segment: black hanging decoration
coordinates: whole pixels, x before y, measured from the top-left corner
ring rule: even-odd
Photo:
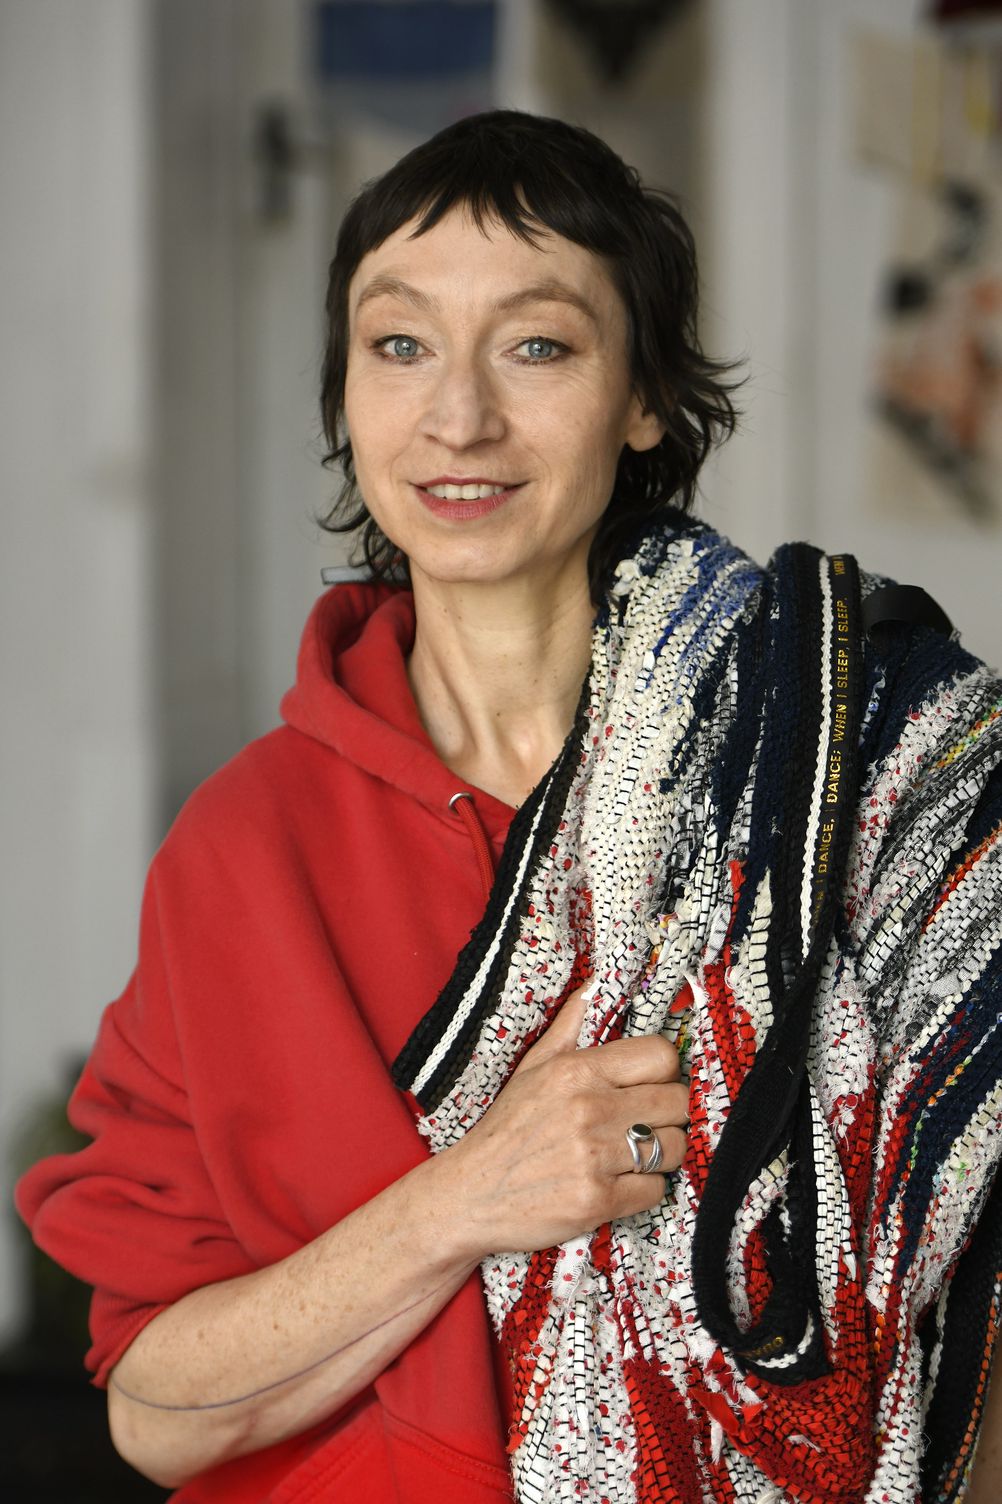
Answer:
[[[636,60],[641,48],[657,29],[685,7],[690,0],[548,0],[549,6],[581,39],[602,76],[608,82],[622,82]]]
[[[930,8],[933,21],[947,24],[955,22],[970,22],[993,18],[998,19],[1002,18],[1002,0],[934,0]]]

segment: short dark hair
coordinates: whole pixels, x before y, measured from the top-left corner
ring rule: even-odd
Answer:
[[[694,500],[698,473],[711,447],[733,433],[739,415],[732,401],[734,364],[705,356],[697,335],[698,278],[693,238],[672,194],[642,185],[638,173],[592,132],[561,120],[512,110],[495,110],[463,118],[409,152],[382,176],[366,183],[344,214],[330,267],[326,303],[327,339],[322,376],[321,407],[327,465],[341,465],[345,480],[322,526],[334,533],[361,531],[362,556],[376,578],[406,571],[406,560],[375,523],[357,489],[350,441],[342,431],[348,348],[348,289],[362,258],[407,222],[418,217],[415,236],[425,233],[456,205],[466,206],[480,230],[493,219],[535,247],[534,230],[550,230],[602,257],[628,312],[628,360],[634,388],[646,411],[654,412],[667,429],[654,449],[638,453],[625,445],[619,459],[612,494],[591,549],[588,566],[594,598],[628,541],[655,512],[688,512]]]

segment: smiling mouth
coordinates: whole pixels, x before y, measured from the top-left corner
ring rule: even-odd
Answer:
[[[501,483],[437,484],[430,487],[414,485],[421,503],[431,513],[447,522],[470,522],[494,512],[507,505],[525,482],[508,485]]]

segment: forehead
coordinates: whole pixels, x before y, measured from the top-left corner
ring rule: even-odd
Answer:
[[[560,301],[600,324],[625,312],[603,258],[554,232],[532,226],[537,245],[531,245],[498,221],[487,221],[482,231],[466,209],[456,206],[425,234],[412,238],[418,219],[410,220],[362,258],[349,285],[349,315],[380,297],[394,296],[433,312],[445,301],[489,305],[501,313],[533,301]]]

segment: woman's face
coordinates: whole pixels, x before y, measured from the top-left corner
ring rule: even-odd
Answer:
[[[645,450],[658,442],[664,430],[633,395],[627,362],[627,312],[600,258],[554,233],[541,236],[538,250],[495,223],[486,236],[459,206],[421,237],[409,240],[417,221],[410,221],[363,258],[349,286],[349,345],[344,410],[361,494],[381,529],[410,559],[412,575],[447,582],[501,582],[519,576],[538,583],[586,571],[588,548],[609,498],[622,445]]]

